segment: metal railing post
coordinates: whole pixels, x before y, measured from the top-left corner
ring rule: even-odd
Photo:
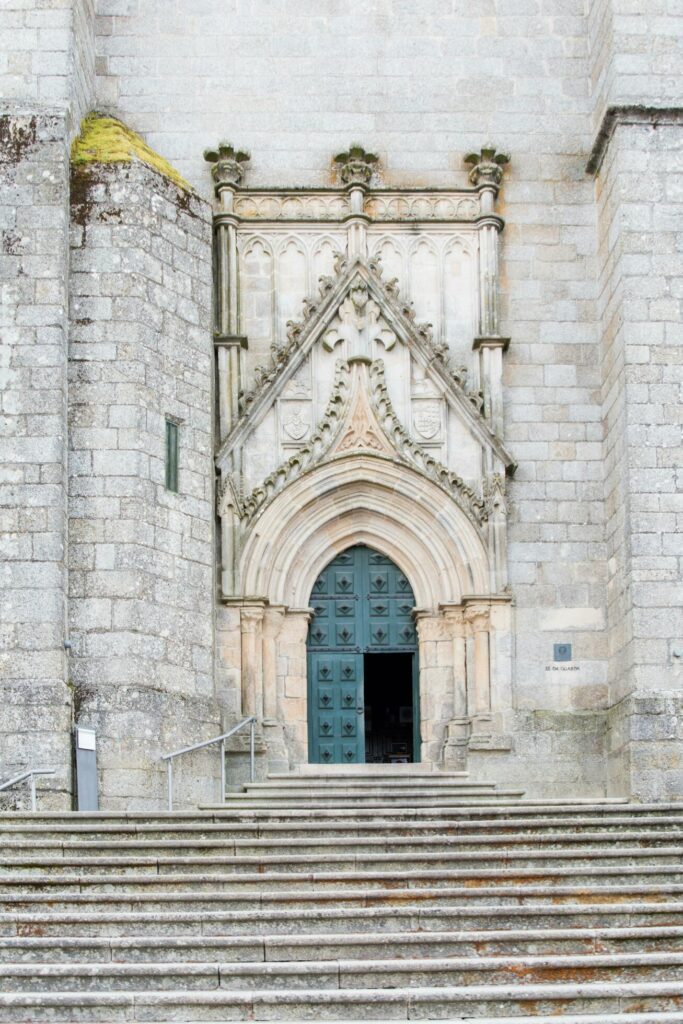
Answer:
[[[43,775],[56,775],[56,769],[31,769],[0,783],[0,791],[4,791],[27,780],[29,781],[31,797],[31,808],[32,812],[37,812],[37,805],[36,776]]]
[[[173,751],[167,754],[162,755],[161,760],[167,761],[168,795],[168,809],[171,813],[173,809],[173,762],[175,758],[216,744],[220,744],[221,768],[221,797],[225,802],[227,785],[225,756],[226,752],[225,740],[241,730],[248,725],[250,726],[250,778],[253,783],[255,776],[255,736],[256,720],[255,716],[249,716],[234,726],[227,732],[221,735],[199,743]]]
[[[173,809],[173,763],[171,758],[167,762],[167,776],[168,798],[168,809],[171,813]]]

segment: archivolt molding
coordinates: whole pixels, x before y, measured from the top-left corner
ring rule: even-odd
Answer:
[[[271,502],[248,535],[239,560],[241,592],[261,595],[274,604],[305,608],[315,578],[329,561],[352,544],[365,543],[392,558],[410,580],[419,607],[436,608],[441,603],[459,603],[465,593],[490,594],[491,578],[487,548],[478,530],[456,503],[444,501],[442,489],[411,468],[363,452],[330,461],[301,477]]]

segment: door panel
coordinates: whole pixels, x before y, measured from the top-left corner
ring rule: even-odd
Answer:
[[[317,579],[311,597],[314,614],[309,630],[308,645],[309,711],[309,757],[313,763],[363,763],[365,755],[362,688],[362,656],[359,639],[362,628],[361,604],[357,590],[360,562],[355,549],[336,557]]]
[[[408,580],[390,559],[362,545],[350,549],[335,558],[320,575],[313,586],[311,604],[314,614],[309,628],[308,653],[309,760],[314,763],[352,763],[365,761],[364,697],[363,692],[363,654],[367,652],[415,652],[417,648],[415,630],[411,615],[415,601]]]

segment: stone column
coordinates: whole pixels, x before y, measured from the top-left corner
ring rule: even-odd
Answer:
[[[280,695],[280,678],[278,672],[278,638],[284,621],[285,611],[284,606],[267,606],[265,610],[262,635],[263,725],[269,772],[286,772],[289,768],[289,758],[285,740]]]
[[[453,706],[452,718],[447,727],[446,740],[444,746],[444,767],[453,770],[465,770],[467,758],[466,750],[469,733],[467,690],[466,639],[466,626],[463,605],[441,605],[446,626],[451,635],[452,655],[452,684]]]
[[[442,758],[447,728],[451,718],[453,694],[452,671],[452,640],[449,627],[440,611],[426,610],[416,610],[413,614],[416,622],[419,644],[419,688],[420,702],[421,760],[426,763],[440,764]]]
[[[472,723],[472,736],[488,736],[491,731],[491,696],[489,632],[490,626],[490,609],[487,602],[478,600],[465,604],[464,619],[468,626],[473,642],[473,685],[470,689],[471,703],[469,710]]]
[[[223,441],[239,418],[239,395],[242,385],[241,351],[247,349],[247,338],[242,335],[228,333],[224,334],[215,333],[214,338],[217,360],[217,402],[218,408],[219,442]]]
[[[484,413],[489,420],[495,433],[501,435],[503,423],[502,388],[502,355],[509,343],[509,338],[502,338],[499,334],[499,244],[498,237],[505,223],[495,212],[496,202],[503,175],[503,167],[510,161],[507,154],[497,152],[495,147],[487,145],[478,153],[472,153],[465,157],[465,162],[472,165],[469,177],[472,184],[479,190],[481,214],[477,222],[479,233],[479,315],[478,332],[472,347],[480,352],[479,379],[484,396]]]
[[[256,602],[242,605],[240,615],[241,639],[241,672],[242,716],[255,715],[259,721],[263,719],[263,672],[262,627],[264,615],[264,602]]]
[[[364,197],[378,163],[378,157],[359,146],[351,146],[348,152],[338,154],[334,159],[342,181],[348,188],[351,216],[346,219],[347,235],[347,253],[350,262],[357,258],[367,259],[367,228],[370,218],[364,211]]]
[[[281,606],[270,606],[265,609],[263,624],[263,707],[264,721],[268,724],[274,723],[280,718],[277,664],[277,639],[281,629],[285,612],[285,608]]]
[[[242,384],[241,350],[247,348],[247,339],[239,334],[239,291],[237,237],[236,231],[238,220],[233,212],[234,198],[244,174],[244,166],[250,159],[248,152],[235,150],[229,143],[222,143],[215,149],[205,150],[204,157],[212,166],[212,175],[219,207],[214,216],[214,264],[215,268],[214,335],[217,351],[217,389],[220,441],[225,438],[239,416],[239,394]]]

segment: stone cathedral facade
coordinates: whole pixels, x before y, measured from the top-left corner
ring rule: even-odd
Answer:
[[[259,772],[284,771],[308,764],[419,763],[546,797],[620,795],[653,802],[683,798],[680,370],[683,227],[680,51],[683,19],[672,2],[652,0],[645,14],[623,0],[530,0],[521,12],[498,0],[473,13],[436,0],[412,20],[397,1],[364,11],[295,0],[288,16],[257,0],[246,14],[197,2],[160,16],[151,0],[73,0],[59,7],[11,2],[0,14],[5,53],[0,124],[2,292],[0,776],[38,765],[56,769],[41,799],[57,809],[73,805],[73,728],[96,730],[101,808],[155,808],[164,800],[164,753],[215,736],[254,715]],[[214,748],[188,759],[176,779],[178,801],[188,807],[215,798],[220,772]],[[236,780],[244,772],[246,733],[229,744],[228,769]],[[353,55],[371,72],[338,76],[336,63]],[[285,71],[276,81],[263,56],[261,34]],[[229,53],[228,65],[206,68],[206,55]],[[466,71],[474,52],[483,54],[480,73]]]

